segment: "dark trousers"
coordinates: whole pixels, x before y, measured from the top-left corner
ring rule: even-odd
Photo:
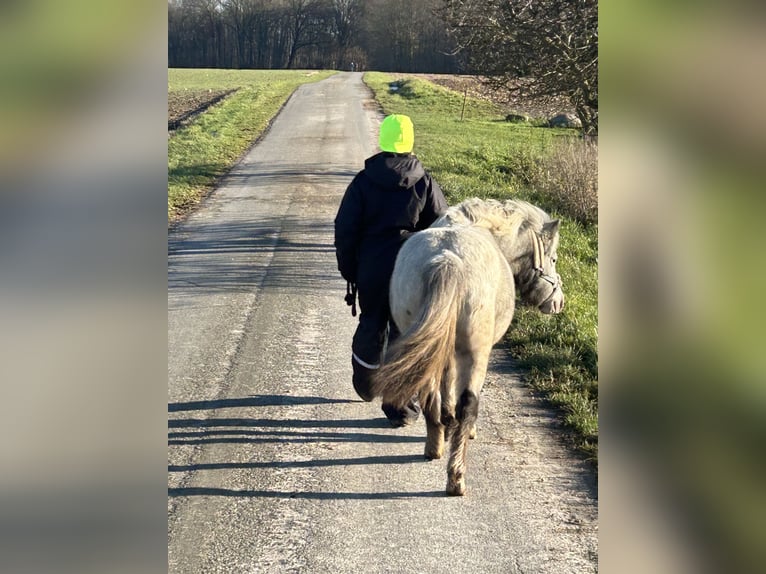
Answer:
[[[364,285],[358,285],[358,291],[360,311],[359,322],[352,343],[352,351],[361,364],[368,367],[377,367],[381,361],[383,351],[387,343],[393,342],[399,335],[399,331],[390,316],[389,299],[389,289],[386,281],[385,285],[374,286]]]
[[[388,281],[383,285],[370,286],[362,284],[358,285],[360,312],[359,323],[353,338],[352,345],[353,385],[358,395],[366,401],[370,401],[374,398],[370,391],[370,376],[380,364],[385,347],[396,339],[401,334],[390,315]],[[403,410],[384,403],[381,408],[394,426],[399,426],[410,423],[418,417],[421,410],[415,398]]]

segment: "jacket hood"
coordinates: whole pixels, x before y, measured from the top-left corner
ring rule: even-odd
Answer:
[[[399,187],[410,188],[425,176],[425,171],[419,160],[413,155],[400,155],[384,152],[368,158],[365,162],[365,174],[375,183],[387,188],[395,188]]]

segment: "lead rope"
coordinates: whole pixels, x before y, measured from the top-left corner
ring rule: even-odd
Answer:
[[[353,317],[357,316],[356,302],[357,290],[357,286],[353,283],[347,282],[347,292],[345,297],[345,301],[348,305],[352,307],[351,312]]]

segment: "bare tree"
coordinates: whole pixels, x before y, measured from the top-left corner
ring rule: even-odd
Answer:
[[[190,66],[224,66],[224,50],[225,44],[223,24],[220,18],[220,0],[168,0],[168,17],[169,63],[177,65]]]
[[[376,69],[404,72],[445,72],[454,71],[454,58],[445,58],[447,40],[445,26],[436,11],[442,0],[368,0],[365,45],[372,64]]]
[[[353,58],[352,53],[356,52],[357,59],[359,59],[359,51],[354,49],[360,32],[364,11],[364,0],[331,0],[330,4],[331,24],[331,29],[335,44],[336,50],[334,66],[343,69],[348,68]]]
[[[449,30],[454,36],[472,71],[486,76],[488,83],[494,87],[534,97],[563,95],[568,97],[582,122],[585,133],[596,133],[598,128],[598,23],[597,0],[444,0],[443,14]]]
[[[320,44],[322,40],[321,35],[324,30],[323,21],[323,13],[324,3],[320,0],[287,0],[285,13],[289,42],[289,48],[285,68],[293,67],[298,51],[304,48]]]
[[[234,36],[236,51],[236,68],[247,68],[252,67],[251,54],[248,44],[250,43],[256,14],[254,0],[226,0],[223,4],[223,20]]]

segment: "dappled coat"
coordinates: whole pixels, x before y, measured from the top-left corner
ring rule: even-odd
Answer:
[[[367,286],[378,286],[386,289],[398,251],[405,239],[415,232],[427,228],[448,208],[441,189],[414,155],[382,152],[365,160],[365,169],[359,172],[348,187],[343,198],[335,220],[335,245],[339,271],[346,280],[359,286],[361,292]]]

